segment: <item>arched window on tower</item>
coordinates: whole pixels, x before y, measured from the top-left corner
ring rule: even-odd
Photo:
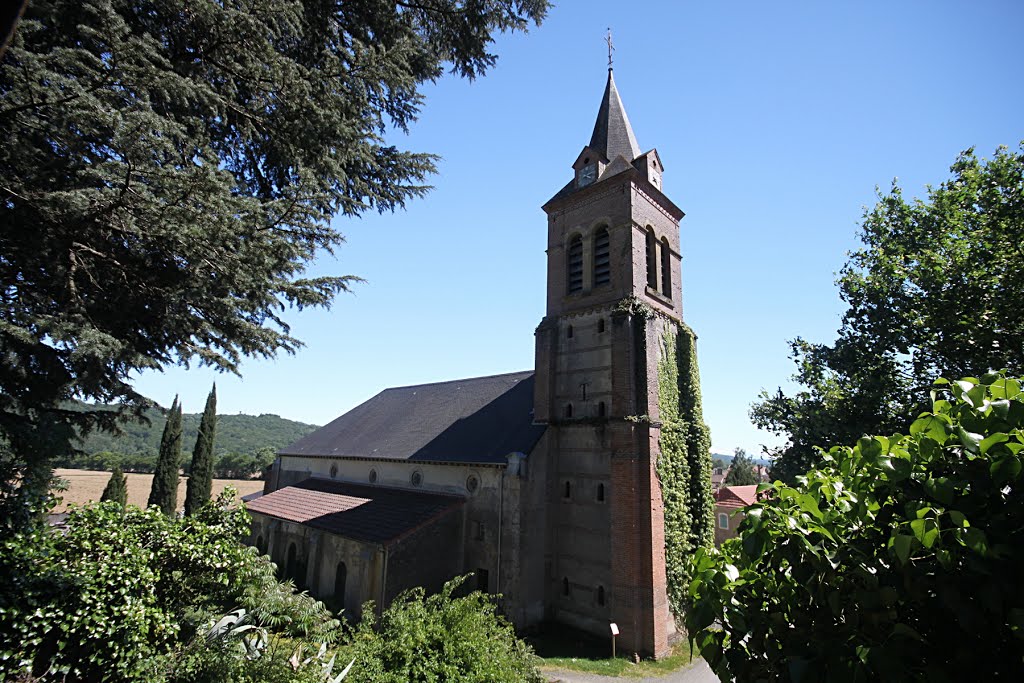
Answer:
[[[672,294],[671,265],[671,254],[669,244],[667,238],[663,238],[661,247],[662,293],[665,296],[671,298]]]
[[[610,283],[610,241],[608,229],[602,226],[595,234],[593,240],[594,266],[594,286],[596,287]]]
[[[647,278],[647,286],[656,290],[658,284],[657,280],[656,263],[657,256],[656,252],[657,246],[657,242],[654,233],[653,228],[648,227],[646,234],[646,256]]]
[[[567,254],[567,290],[569,294],[581,292],[583,288],[583,246],[582,239],[579,235],[575,235],[570,241]]]

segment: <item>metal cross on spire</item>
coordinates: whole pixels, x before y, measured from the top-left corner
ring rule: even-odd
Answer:
[[[612,40],[612,36],[610,26],[607,31],[607,35],[605,41],[608,47],[608,67],[611,71],[613,64],[613,54],[614,48]]]

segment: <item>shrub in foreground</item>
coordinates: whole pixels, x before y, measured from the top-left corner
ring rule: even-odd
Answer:
[[[747,508],[738,536],[717,551],[699,551],[694,558],[687,627],[696,646],[723,680],[760,681],[895,681],[1024,680],[1024,487],[1021,480],[1024,445],[1024,397],[1021,380],[990,373],[981,379],[939,380],[932,393],[932,409],[913,422],[907,435],[864,437],[854,447],[840,446],[821,453],[821,464],[789,487],[778,482],[760,487],[766,500]]]

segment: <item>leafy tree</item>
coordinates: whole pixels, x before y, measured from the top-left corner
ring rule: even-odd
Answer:
[[[181,464],[181,408],[176,395],[173,402],[164,428],[160,449],[147,506],[158,506],[165,515],[171,516],[175,515],[177,506],[177,492],[179,481],[179,471]]]
[[[864,434],[902,431],[928,403],[927,391],[932,377],[970,375],[1003,368],[1014,374],[1024,373],[1024,271],[1020,267],[1024,246],[1024,143],[1018,151],[999,148],[991,160],[979,160],[971,149],[961,154],[951,168],[952,177],[936,188],[929,186],[927,200],[906,201],[898,184],[864,215],[860,237],[865,247],[852,254],[839,279],[840,294],[848,306],[836,342],[831,346],[795,339],[791,349],[799,370],[793,377],[804,388],[793,395],[763,393],[752,409],[752,418],[759,427],[790,437],[772,473],[790,481],[816,462],[815,444],[852,442]]]
[[[184,511],[186,515],[191,515],[210,500],[212,486],[215,434],[217,421],[216,408],[216,391],[214,386],[209,394],[199,428],[198,434],[193,452],[189,476],[187,481]]]
[[[457,593],[466,576],[448,582],[439,594],[426,596],[422,588],[414,588],[398,596],[376,623],[372,604],[363,608],[364,617],[352,639],[352,648],[346,651],[346,657],[354,657],[357,663],[344,683],[405,683],[409,681],[449,681],[453,683],[484,681],[519,683],[540,683],[545,680],[536,669],[531,647],[517,638],[511,625],[497,614],[493,597],[477,592],[458,598]]]
[[[734,452],[734,457],[729,471],[724,480],[724,485],[729,486],[736,486],[751,485],[759,483],[760,479],[757,473],[753,462],[744,449],[740,448],[736,448]]]
[[[33,0],[0,64],[0,172],[0,353],[8,360],[0,365],[0,468],[5,474],[0,500],[44,494],[50,456],[70,451],[73,435],[98,428],[112,431],[128,412],[137,415],[153,403],[130,386],[131,373],[175,363],[200,363],[236,373],[244,356],[270,357],[300,347],[281,314],[286,307],[326,306],[358,279],[351,276],[304,277],[307,263],[343,242],[330,219],[397,208],[426,192],[425,178],[436,169],[433,155],[403,151],[384,139],[389,128],[406,131],[422,107],[421,85],[441,77],[446,66],[462,77],[482,76],[497,58],[489,50],[495,32],[526,29],[544,17],[548,0],[389,2],[382,0],[256,0],[197,3],[184,0]],[[84,412],[64,408],[72,397],[118,405],[118,409]]]
[[[109,501],[117,503],[123,506],[127,504],[127,498],[128,494],[126,477],[123,473],[120,467],[115,465],[107,484],[101,496],[101,501]]]
[[[247,534],[251,520],[243,508],[233,505],[230,491],[189,518],[169,518],[157,510],[102,503],[71,510],[65,534],[47,527],[34,527],[0,543],[0,679],[8,680],[199,681],[201,672],[230,671],[230,675],[208,677],[204,680],[264,681],[302,679],[285,662],[296,645],[289,639],[279,648],[268,648],[268,657],[252,661],[209,645],[205,636],[210,623],[229,610],[243,607],[256,625],[268,630],[274,640],[284,637],[331,643],[340,636],[339,625],[321,604],[275,580],[273,563],[239,542]],[[263,675],[283,670],[291,676]]]
[[[820,465],[803,476],[797,489],[779,483],[762,485],[768,499],[748,507],[737,538],[695,557],[687,627],[701,652],[723,680],[821,681],[926,681],[938,683],[975,679],[1013,681],[1024,679],[1024,596],[1019,585],[1024,572],[1024,397],[1021,380],[992,374],[980,378],[936,382],[930,409],[911,424],[907,435],[863,437],[852,447],[835,447],[820,453]]]

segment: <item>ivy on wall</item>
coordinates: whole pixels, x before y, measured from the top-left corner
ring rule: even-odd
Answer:
[[[703,418],[694,332],[684,325],[671,324],[663,333],[658,368],[658,398],[661,429],[659,442],[660,454],[656,467],[661,484],[664,509],[667,581],[670,604],[677,615],[682,613],[690,577],[687,570],[687,559],[698,547],[710,547],[713,543],[713,526],[714,507],[711,483],[710,435]]]

